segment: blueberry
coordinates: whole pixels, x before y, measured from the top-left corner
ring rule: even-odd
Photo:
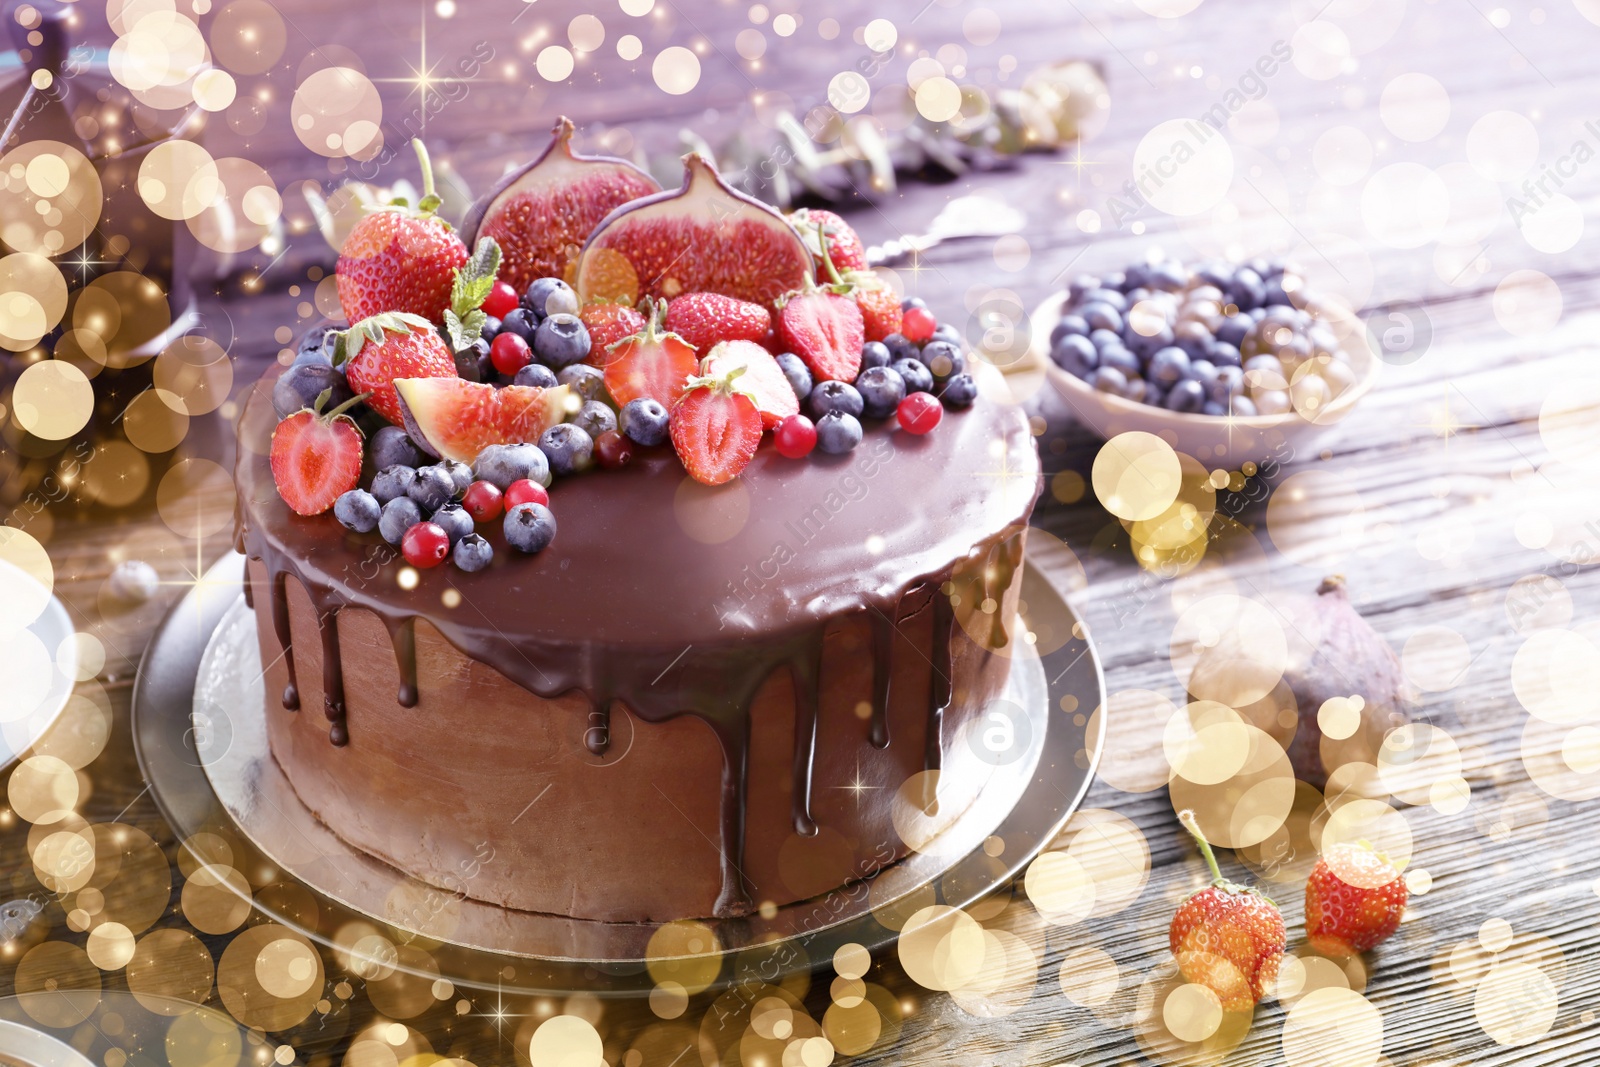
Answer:
[[[1200,266],[1195,272],[1195,278],[1203,284],[1213,286],[1220,290],[1226,291],[1231,283],[1234,271],[1232,266],[1224,262],[1212,262]]]
[[[470,573],[480,571],[488,567],[493,558],[493,549],[489,542],[479,534],[470,532],[456,541],[452,555],[453,562],[461,570]]]
[[[416,502],[405,496],[398,496],[383,505],[378,526],[379,531],[384,540],[393,545],[399,545],[405,533],[409,528],[422,520],[422,512]]]
[[[416,471],[412,466],[396,464],[382,467],[374,476],[370,488],[372,494],[381,505],[385,505],[394,499],[405,497],[416,479]]]
[[[272,400],[274,408],[281,420],[305,408],[313,408],[323,391],[330,391],[329,399],[323,405],[323,411],[331,410],[351,398],[354,394],[343,373],[326,362],[310,362],[291,366],[280,375],[273,387]]]
[[[491,483],[503,491],[514,481],[528,479],[546,487],[550,484],[551,478],[547,457],[537,445],[530,443],[489,445],[480,452],[473,467],[477,478]]]
[[[558,384],[569,386],[578,396],[587,401],[594,401],[604,393],[604,373],[598,368],[582,363],[576,363],[563,368],[555,377]]]
[[[331,362],[331,347],[330,336],[338,331],[336,327],[328,323],[323,323],[307,331],[301,338],[297,346],[297,356],[295,362],[301,362],[300,357],[307,356],[315,357],[316,362]]]
[[[568,475],[580,472],[589,466],[592,459],[593,441],[589,434],[579,426],[571,423],[564,423],[549,428],[540,436],[539,447],[548,460],[551,472],[558,475]]]
[[[850,452],[860,444],[863,437],[863,428],[855,416],[842,411],[832,410],[823,415],[816,421],[817,446],[823,453],[840,454]]]
[[[1264,304],[1268,306],[1285,306],[1291,304],[1291,298],[1283,287],[1281,276],[1266,283],[1263,298]]]
[[[1082,378],[1099,365],[1100,354],[1088,338],[1078,334],[1068,334],[1051,347],[1050,358],[1061,368],[1074,376]]]
[[[1209,330],[1200,322],[1189,321],[1177,325],[1169,344],[1175,344],[1186,352],[1192,360],[1208,357],[1211,345],[1215,343]]]
[[[524,293],[521,304],[541,319],[555,312],[547,310],[547,300],[552,293],[561,292],[572,293],[570,286],[560,278],[550,277],[543,277],[532,282]]]
[[[1227,317],[1218,325],[1215,331],[1215,337],[1217,341],[1238,347],[1255,326],[1250,316],[1243,314],[1236,314]]]
[[[1121,395],[1127,399],[1136,402],[1144,402],[1150,388],[1150,384],[1142,378],[1134,378],[1127,381],[1127,384]]]
[[[480,339],[490,342],[497,336],[502,327],[501,319],[486,315],[485,320],[480,329]]]
[[[1126,284],[1126,275],[1120,271],[1114,271],[1104,275],[1100,280],[1101,288],[1109,290],[1121,290],[1125,288]]]
[[[1236,416],[1254,416],[1258,414],[1256,406],[1252,400],[1243,396],[1235,396],[1231,402],[1232,414]]]
[[[1147,286],[1149,281],[1151,265],[1147,263],[1134,263],[1127,268],[1124,274],[1124,282],[1123,289],[1128,290]]]
[[[1097,303],[1102,303],[1109,306],[1120,314],[1126,311],[1131,302],[1124,293],[1113,289],[1100,289],[1086,294],[1082,302],[1085,306]],[[1080,306],[1079,313],[1084,313]],[[1129,288],[1138,288],[1136,285]]]
[[[592,344],[587,329],[575,314],[558,313],[546,318],[539,326],[532,341],[535,352],[541,361],[558,370],[586,358]]]
[[[1179,292],[1189,283],[1189,271],[1177,262],[1168,261],[1152,265],[1147,273],[1147,283],[1151,288],[1171,292]]]
[[[1118,346],[1108,348],[1099,354],[1099,366],[1115,369],[1128,379],[1142,375],[1142,366],[1137,356],[1126,348]]]
[[[1163,406],[1165,397],[1165,390],[1158,385],[1147,381],[1142,402],[1147,405],[1158,407]]]
[[[1147,358],[1160,349],[1172,345],[1175,340],[1173,329],[1163,324],[1154,334],[1143,334],[1131,329],[1126,331],[1126,346],[1142,358]]]
[[[947,407],[960,409],[969,407],[975,401],[977,394],[977,386],[971,374],[959,373],[950,378],[944,385],[939,395],[941,399]]]
[[[1171,386],[1164,399],[1164,406],[1169,410],[1180,412],[1198,412],[1203,407],[1205,391],[1201,383],[1191,380],[1182,380]]]
[[[502,320],[499,332],[508,332],[521,337],[531,344],[540,321],[537,316],[526,308],[520,307],[507,313]]]
[[[601,435],[617,428],[616,415],[612,408],[600,401],[589,400],[584,402],[577,413],[572,417],[571,424],[584,431],[592,441]]]
[[[624,405],[619,414],[618,421],[621,432],[632,441],[643,446],[653,446],[663,444],[668,437],[669,416],[664,406],[652,398],[639,397]]]
[[[904,380],[907,395],[917,392],[932,392],[935,385],[932,371],[918,359],[900,359],[891,364],[892,369],[896,370]]]
[[[860,367],[862,371],[876,367],[887,367],[891,360],[891,354],[887,346],[881,342],[869,341],[862,346]]]
[[[1231,281],[1228,291],[1229,298],[1239,309],[1248,311],[1262,306],[1265,293],[1265,286],[1259,274],[1247,266],[1237,271]]]
[[[368,440],[368,453],[375,469],[380,470],[393,466],[417,467],[426,463],[426,457],[401,427],[386,425],[375,431]]]
[[[860,416],[864,409],[864,400],[862,394],[852,385],[843,381],[829,380],[815,385],[808,398],[808,407],[814,420],[831,411],[840,411],[853,416]]]
[[[1070,314],[1062,317],[1052,329],[1050,336],[1050,342],[1052,346],[1058,342],[1061,337],[1072,335],[1088,335],[1090,331],[1087,321],[1077,314]]]
[[[1120,311],[1103,301],[1087,302],[1076,310],[1092,330],[1105,329],[1119,335],[1123,327],[1123,320]]]
[[[926,302],[921,297],[905,297],[901,302],[901,308],[903,312],[914,308],[927,308]]]
[[[559,384],[557,375],[550,368],[538,363],[530,363],[519,369],[513,380],[513,385],[543,388],[554,388]]]
[[[450,476],[454,485],[455,493],[458,497],[466,491],[475,479],[471,467],[464,463],[456,460],[442,460],[436,465],[446,471]]]
[[[885,337],[882,342],[889,351],[891,356],[891,363],[895,360],[906,358],[914,358],[920,351],[919,347],[901,334],[895,333]]]
[[[504,535],[509,546],[527,554],[539,553],[550,544],[556,533],[556,521],[550,510],[543,505],[531,501],[516,506],[506,513],[503,523]]]
[[[1207,384],[1207,395],[1212,402],[1225,403],[1229,397],[1237,397],[1243,394],[1243,371],[1235,366],[1224,366],[1217,369],[1214,378]]]
[[[958,346],[942,340],[931,340],[924,347],[921,354],[921,360],[930,370],[938,381],[965,370],[964,359]]]
[[[1089,339],[1098,352],[1102,352],[1111,347],[1126,347],[1120,333],[1109,330],[1095,329],[1089,335]]]
[[[893,414],[896,408],[905,395],[905,384],[898,372],[888,367],[880,366],[867,369],[859,375],[854,386],[861,396],[863,414],[873,418],[885,418]]]
[[[1147,376],[1156,382],[1168,387],[1183,378],[1190,365],[1189,357],[1183,349],[1172,346],[1157,351],[1151,358],[1147,370]]]
[[[454,480],[449,472],[441,466],[433,465],[417,469],[414,480],[407,490],[407,495],[425,511],[430,512],[439,508],[452,499],[456,493]]]
[[[960,349],[962,345],[962,337],[960,332],[952,323],[940,323],[934,330],[931,340],[948,342]]]
[[[490,342],[481,337],[465,348],[453,351],[453,355],[459,375],[467,380],[480,382],[493,381],[497,375],[490,358]]]
[[[1201,414],[1209,416],[1223,416],[1229,413],[1225,405],[1215,401],[1207,400],[1204,404],[1201,410]]]
[[[577,314],[579,310],[577,295],[569,288],[553,289],[546,298],[543,310],[546,316],[557,314]]]
[[[1101,279],[1093,275],[1083,274],[1074,277],[1069,284],[1067,292],[1072,301],[1080,301],[1088,292],[1104,287]]]
[[[1097,391],[1120,395],[1127,390],[1128,378],[1119,370],[1113,367],[1104,366],[1094,370],[1086,380]]]
[[[1208,391],[1212,383],[1216,381],[1218,372],[1217,368],[1206,359],[1192,360],[1184,375],[1186,379],[1200,382]]]
[[[318,364],[331,365],[331,355],[327,350],[313,348],[298,350],[290,365],[295,366],[306,364]]]
[[[368,533],[377,527],[381,513],[381,506],[376,498],[367,491],[358,488],[347,491],[336,499],[333,510],[337,520],[348,529],[358,533]]]
[[[813,389],[813,380],[809,369],[799,357],[791,353],[781,353],[774,358],[793,389],[798,399],[805,400]],[[865,366],[865,354],[867,346],[863,346],[863,366]],[[870,343],[882,345],[876,342]]]
[[[1221,367],[1228,366],[1237,367],[1241,365],[1242,358],[1239,349],[1233,344],[1221,341],[1214,341],[1207,351],[1207,358],[1216,366]]]
[[[440,526],[446,533],[452,545],[473,532],[474,522],[471,516],[458,504],[451,502],[437,509],[432,513],[430,521]]]

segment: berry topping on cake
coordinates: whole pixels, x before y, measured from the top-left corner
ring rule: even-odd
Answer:
[[[327,362],[296,363],[280,374],[272,389],[273,408],[281,420],[305,408],[312,407],[324,392],[329,393],[328,408],[340,406],[354,394],[344,373]]]
[[[901,326],[899,333],[907,339],[917,344],[922,344],[932,339],[934,331],[938,325],[937,320],[931,312],[923,307],[914,306],[903,312]]]
[[[410,378],[396,382],[405,424],[413,440],[427,452],[442,458],[472,463],[491,445],[536,441],[542,432],[564,419],[569,392],[565,387],[543,388],[516,385],[501,387],[454,378]]]
[[[812,256],[792,226],[774,209],[727,186],[704,157],[691,153],[685,160],[685,180],[682,189],[641,198],[617,209],[590,235],[577,264],[575,286],[583,303],[599,300],[621,300],[637,303],[642,297],[671,298],[691,292],[713,292],[768,306],[784,293],[798,288],[812,277]]]
[[[668,303],[665,318],[666,329],[683,337],[702,357],[717,343],[725,341],[761,342],[772,328],[771,315],[765,306],[714,293],[690,293],[674,298]]]
[[[890,367],[880,366],[863,370],[856,380],[855,387],[862,399],[864,414],[872,418],[885,418],[895,413],[906,395],[904,380],[899,373]]]
[[[798,356],[817,381],[835,380],[852,381],[858,373],[864,336],[864,326],[860,310],[852,298],[822,289],[808,283],[807,287],[790,294],[783,302],[777,318],[777,332],[784,347]]]
[[[486,569],[493,560],[493,547],[485,538],[476,533],[471,533],[457,541],[452,552],[452,560],[457,568],[465,572],[472,573]]]
[[[855,416],[840,410],[832,410],[821,416],[816,422],[817,446],[821,451],[831,454],[842,454],[853,450],[861,443],[864,433],[861,423]]]
[[[763,418],[750,394],[744,391],[739,381],[745,372],[744,368],[736,367],[720,377],[704,376],[692,378],[671,412],[670,433],[676,452],[691,477],[707,485],[722,485],[740,474],[754,457],[763,435]]]
[[[364,319],[339,335],[334,355],[335,365],[343,368],[351,387],[368,394],[367,404],[392,423],[399,425],[404,420],[393,383],[396,379],[417,378],[459,379],[455,361],[448,347],[428,320],[411,313],[390,311]]]
[[[509,509],[503,521],[503,531],[507,544],[518,551],[529,554],[538,553],[550,545],[556,535],[556,521],[549,508],[536,502],[528,502]]]
[[[865,270],[868,265],[864,246],[860,238],[844,219],[835,213],[824,209],[801,208],[789,214],[788,218],[805,240],[814,258],[815,268],[819,275],[823,274],[825,254],[838,271]]]
[[[514,287],[504,280],[495,279],[489,295],[482,304],[482,310],[491,318],[498,320],[515,309],[519,303],[519,297]]]
[[[525,503],[537,503],[548,507],[550,499],[547,489],[539,483],[525,478],[513,482],[507,488],[504,495],[505,510],[509,510]]]
[[[644,329],[646,322],[645,317],[631,306],[612,302],[583,305],[578,314],[587,328],[591,341],[591,347],[585,362],[596,367],[604,366],[610,357],[609,349],[615,343]]]
[[[632,460],[634,455],[633,442],[617,430],[613,429],[600,434],[594,441],[594,454],[596,462],[603,468],[614,470],[628,465]]]
[[[661,403],[649,397],[639,397],[622,406],[618,417],[619,431],[637,444],[648,447],[659,445],[667,441],[669,418],[668,411]]]
[[[368,533],[376,530],[381,512],[381,505],[371,493],[355,487],[343,493],[336,499],[333,507],[335,518],[349,530],[359,533]]]
[[[476,523],[486,523],[501,517],[504,509],[503,493],[497,486],[487,481],[479,480],[473,482],[464,493],[461,506]]]
[[[363,454],[361,431],[345,412],[363,398],[353,397],[331,410],[323,411],[332,393],[324,393],[313,405],[282,420],[273,431],[269,456],[274,481],[280,495],[293,511],[304,516],[318,515],[332,508],[341,495],[355,488],[359,483]]]
[[[897,420],[902,429],[914,435],[923,435],[932,431],[942,419],[943,408],[939,401],[928,392],[915,392],[905,397],[899,404],[896,410]]]
[[[670,409],[684,391],[687,381],[697,372],[697,357],[694,348],[681,336],[663,330],[664,308],[647,302],[648,319],[640,331],[612,345],[604,368],[605,384],[613,399],[623,406],[637,398],[647,397]]]
[[[505,251],[500,274],[519,293],[540,277],[564,277],[570,259],[604,218],[623,203],[661,191],[658,182],[622,158],[580,155],[571,148],[575,125],[563,116],[556,122],[550,143],[534,162],[508,176],[475,207],[467,228],[471,236],[493,236]]]
[[[701,362],[700,373],[705,376],[723,377],[738,367],[743,369],[738,383],[750,396],[762,416],[765,427],[775,427],[781,420],[799,411],[799,400],[793,387],[775,358],[760,345],[746,339],[720,342],[712,348]]]
[[[449,224],[435,214],[442,201],[435,191],[430,161],[421,140],[412,141],[421,166],[424,194],[415,208],[401,198],[376,210],[356,224],[343,243],[336,266],[337,292],[346,320],[355,323],[385,312],[403,312],[440,323],[449,305],[454,272],[468,260],[467,247]]]
[[[445,560],[450,550],[450,542],[446,531],[432,521],[414,523],[402,536],[401,545],[402,554],[408,563],[417,568],[432,568]]]
[[[899,301],[890,289],[880,283],[874,286],[858,285],[853,293],[863,318],[864,336],[868,342],[880,342],[885,337],[898,332],[902,329],[902,313]],[[846,279],[867,277],[872,278],[876,276],[847,274]]]
[[[407,496],[397,496],[383,505],[378,528],[381,537],[391,545],[399,546],[407,530],[422,521],[423,515],[417,504]]]
[[[558,312],[547,317],[539,325],[533,337],[533,349],[540,361],[557,370],[585,359],[591,348],[591,339],[582,321],[577,315],[563,312]]]
[[[515,481],[526,479],[548,486],[551,480],[551,473],[546,455],[534,442],[490,445],[481,451],[474,465],[474,472],[478,479],[488,482],[503,492]]]
[[[532,350],[526,340],[514,333],[504,332],[495,337],[490,347],[490,358],[495,369],[499,374],[514,378],[518,372],[532,362],[533,355]]]
[[[804,415],[796,413],[782,420],[774,430],[774,446],[781,455],[791,459],[799,459],[809,455],[815,448],[817,441],[817,434],[814,423]]]

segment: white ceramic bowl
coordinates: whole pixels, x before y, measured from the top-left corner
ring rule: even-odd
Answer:
[[[1041,304],[1031,317],[1032,356],[1079,422],[1105,440],[1125,432],[1142,431],[1164,437],[1178,452],[1188,454],[1209,467],[1217,466],[1234,469],[1248,460],[1260,464],[1272,459],[1284,464],[1294,457],[1314,454],[1338,433],[1339,424],[1375,383],[1377,366],[1369,347],[1359,344],[1346,350],[1357,380],[1312,420],[1295,411],[1269,416],[1213,416],[1176,412],[1103,393],[1057,366],[1049,357],[1049,335],[1062,316],[1066,293],[1058,293]]]

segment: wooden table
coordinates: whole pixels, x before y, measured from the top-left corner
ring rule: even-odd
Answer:
[[[1351,489],[1283,519],[1258,500],[1235,515],[1252,536],[1203,580],[1251,596],[1312,589],[1326,571],[1343,572],[1361,611],[1398,651],[1415,638],[1411,666],[1428,678],[1425,647],[1465,649],[1467,666],[1449,685],[1419,692],[1417,714],[1457,743],[1472,799],[1458,814],[1398,804],[1415,844],[1410,864],[1432,875],[1394,940],[1337,979],[1319,965],[1313,982],[1353,985],[1382,1016],[1382,1052],[1390,1063],[1600,1063],[1595,1014],[1600,988],[1600,807],[1556,798],[1532,780],[1521,755],[1529,716],[1512,685],[1515,657],[1536,628],[1590,626],[1600,605],[1600,529],[1592,444],[1552,456],[1537,419],[1545,400],[1596,388],[1594,333],[1600,325],[1600,244],[1586,240],[1557,256],[1532,249],[1510,220],[1502,198],[1524,194],[1471,182],[1469,129],[1484,112],[1510,108],[1531,118],[1539,131],[1538,160],[1554,164],[1586,130],[1597,27],[1567,3],[1505,12],[1467,1],[1314,4],[1211,0],[1182,20],[1152,19],[1125,3],[992,1],[1003,29],[993,46],[967,45],[972,69],[990,69],[1009,51],[1018,71],[1071,54],[1103,61],[1114,100],[1106,127],[1078,156],[1029,157],[1016,169],[941,185],[917,184],[849,216],[869,243],[922,229],[944,199],[973,189],[1026,210],[1027,265],[1002,270],[985,240],[943,246],[904,278],[949,318],[1000,285],[1030,307],[1079,271],[1111,270],[1157,246],[1177,256],[1293,250],[1315,276],[1340,276],[1363,308],[1400,307],[1432,336],[1415,363],[1384,367],[1378,388],[1348,419],[1332,452],[1293,457],[1274,484],[1310,472]],[[1072,926],[1043,926],[1020,895],[1000,920],[1037,950],[1037,986],[965,1003],[913,989],[883,960],[872,975],[914,1003],[896,1041],[860,1057],[867,1061],[1091,1065],[1180,1060],[1150,1043],[1156,994],[1171,985],[1165,926],[1179,898],[1202,883],[1202,866],[1176,824],[1161,770],[1160,722],[1143,690],[1182,703],[1168,648],[1177,608],[1194,596],[1201,579],[1154,580],[1135,564],[1121,526],[1061,471],[1087,476],[1098,447],[1047,389],[1036,398],[1048,481],[1034,523],[1073,549],[1087,579],[1074,603],[1090,622],[1111,694],[1107,744],[1121,783],[1098,781],[1086,806],[1126,818],[1148,853],[1148,883],[1127,906]],[[427,18],[428,56],[454,57],[484,39],[519,70],[511,83],[481,81],[426,134],[477,189],[535,142],[557,108],[665,146],[680,123],[722,124],[756,83],[811,103],[850,51],[849,30],[877,9],[807,13],[793,38],[768,37],[764,69],[741,73],[730,60],[740,4],[662,10],[680,40],[697,24],[712,40],[695,94],[668,98],[609,59],[584,66],[573,86],[544,86],[516,37],[548,24],[556,39],[577,5],[466,4],[455,19]],[[60,596],[109,653],[100,681],[114,719],[106,751],[85,769],[84,816],[135,825],[172,847],[128,750],[127,700],[134,665],[160,611],[227,542],[227,530],[195,541],[146,512],[48,530]],[[1147,208],[1120,230],[1105,205],[1129,176],[1134,147],[1155,122],[1204,113],[1277,41],[1291,39],[1308,68],[1317,65],[1315,30],[1293,36],[1318,11],[1343,29],[1353,54],[1342,73],[1316,81],[1285,65],[1234,124],[1237,218],[1215,213],[1182,220]],[[1329,185],[1326,130],[1352,126],[1378,147],[1369,170],[1407,162],[1440,169],[1457,191],[1443,231],[1415,247],[1395,247],[1363,222],[1362,183]],[[420,47],[414,12],[373,26],[369,6],[281,1],[293,61],[316,40],[355,49],[375,77],[402,76],[395,59]],[[274,355],[273,328],[302,326],[283,266],[261,294],[228,296],[241,387]],[[1190,1062],[1334,1064],[1355,1045],[1332,1041],[1284,1047],[1289,1005],[1269,999],[1237,1041]],[[512,1060],[473,1002],[464,1021],[447,1000],[408,1023],[479,1064]],[[267,164],[281,187],[320,169],[286,134],[287,119],[248,139],[216,125],[215,154],[233,150]],[[102,613],[103,582],[122,557],[149,559],[173,585],[138,612]],[[1057,980],[1064,957],[1095,948],[1116,961],[1117,990],[1091,1009],[1068,999]],[[1430,105],[1384,98],[1389,79],[1413,70],[1433,76],[1450,96],[1443,130],[1412,143],[1385,128],[1429,126]],[[895,16],[903,41],[959,43],[970,6],[938,2]],[[15,897],[39,892],[23,846],[27,825],[11,817],[0,835],[0,871]],[[1505,963],[1532,959],[1552,981],[1511,998],[1476,989],[1493,958]],[[601,1025],[610,1062],[621,1063],[645,1011],[608,1004]],[[1521,1048],[1491,1039],[1497,1011],[1529,1018],[1553,1010],[1548,1034]],[[1514,270],[1554,278],[1560,317],[1538,329],[1537,286],[1495,291]],[[1299,945],[1301,853],[1272,888]],[[309,1024],[276,1037],[309,1063],[341,1046]],[[694,1062],[683,1021],[653,1039],[647,1062]],[[1560,190],[1580,205],[1594,205],[1600,169],[1586,164]],[[632,29],[657,48],[669,34],[606,12],[610,38]],[[328,255],[310,235],[294,241],[294,271]],[[838,42],[821,41],[813,23],[827,13],[846,26]],[[51,938],[82,943],[53,904]],[[11,986],[15,955],[0,957],[0,993]],[[807,1003],[826,1009],[825,978]],[[175,902],[162,924],[182,925]],[[205,939],[218,957],[227,936]],[[879,77],[898,82],[903,62]]]

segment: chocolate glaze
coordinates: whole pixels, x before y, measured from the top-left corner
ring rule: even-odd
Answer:
[[[297,517],[277,497],[265,456],[244,446],[237,468],[244,550],[266,568],[275,630],[289,677],[282,704],[295,710],[300,700],[289,635],[285,581],[299,581],[315,609],[322,640],[323,702],[333,745],[348,744],[337,617],[345,605],[373,611],[389,628],[401,679],[399,704],[418,702],[413,623],[424,617],[461,652],[543,698],[581,690],[594,709],[580,743],[597,756],[608,750],[610,706],[617,699],[647,723],[695,714],[713,728],[724,755],[720,814],[722,883],[715,914],[745,914],[752,908],[742,866],[750,730],[747,708],[769,674],[787,669],[796,695],[793,822],[798,833],[814,834],[809,797],[817,716],[817,675],[824,627],[837,615],[865,610],[873,620],[874,696],[868,741],[887,747],[888,665],[905,596],[930,584],[947,588],[955,574],[977,574],[985,593],[1009,585],[1022,546],[1014,525],[1025,522],[1038,492],[1038,459],[1021,410],[982,399],[971,411],[950,413],[938,431],[920,439],[876,425],[853,455],[790,461],[764,447],[739,479],[714,491],[688,481],[671,451],[649,450],[624,469],[563,480],[551,489],[559,533],[552,547],[532,558],[510,551],[498,529],[480,528],[495,547],[495,562],[474,575],[443,566],[401,589],[397,553],[374,537],[349,534],[331,516]],[[940,726],[952,695],[950,641],[956,618],[949,596],[934,593],[934,655],[926,767],[941,764]],[[250,405],[267,404],[271,381],[259,385]],[[442,606],[447,585],[460,591],[458,606]],[[1002,619],[991,620],[991,640],[1005,641]]]

